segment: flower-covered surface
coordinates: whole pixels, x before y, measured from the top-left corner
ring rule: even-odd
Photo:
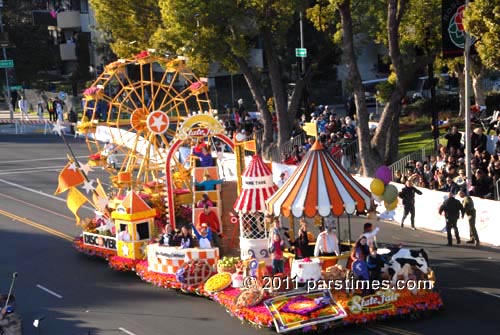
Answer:
[[[92,246],[84,244],[82,237],[78,237],[74,240],[73,244],[76,250],[89,256],[102,258],[106,260],[108,260],[112,257],[117,255],[116,251],[97,247]]]
[[[135,271],[135,267],[138,262],[138,260],[123,257],[119,256],[112,256],[108,261],[110,268],[116,271],[127,272],[131,271]]]

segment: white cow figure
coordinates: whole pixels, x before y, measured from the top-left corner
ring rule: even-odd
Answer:
[[[418,269],[425,274],[429,274],[429,270],[430,271],[427,253],[424,249],[414,250],[404,248],[400,248],[386,253],[379,252],[382,256],[386,257],[387,264],[383,267],[382,272],[388,274],[392,279],[392,283],[395,284],[399,275],[408,272],[408,266],[414,266]]]

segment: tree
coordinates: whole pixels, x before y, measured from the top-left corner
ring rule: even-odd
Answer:
[[[434,17],[438,18],[438,0],[420,1],[401,0],[371,1],[330,0],[326,5],[323,1],[309,11],[308,15],[318,28],[319,21],[326,22],[335,17],[335,11],[340,14],[340,24],[328,32],[336,42],[342,40],[345,60],[348,69],[350,84],[352,88],[358,117],[358,137],[363,175],[373,175],[377,167],[383,164],[389,164],[397,158],[399,135],[399,117],[401,109],[401,103],[413,79],[422,67],[432,61],[437,53],[436,40],[439,25],[428,20]],[[389,77],[389,92],[387,101],[374,136],[370,137],[368,122],[368,114],[365,101],[365,95],[356,61],[356,53],[354,45],[354,36],[362,36],[384,44],[387,48],[391,64],[391,73]],[[428,33],[423,29],[415,29],[415,27],[428,27]],[[324,13],[323,17],[318,13]]]
[[[111,3],[105,0],[91,0],[100,27],[109,30],[113,38],[112,49],[118,56],[125,56],[152,47],[162,51],[187,56],[191,66],[199,71],[206,72],[210,62],[217,62],[231,72],[242,72],[264,123],[264,148],[268,148],[273,140],[272,118],[264,97],[265,93],[263,83],[269,82],[278,119],[278,145],[288,141],[293,127],[303,89],[313,69],[312,63],[303,77],[298,78],[290,104],[287,101],[285,81],[286,76],[283,63],[284,55],[288,52],[286,44],[289,28],[297,18],[297,14],[303,2],[298,0],[254,0],[250,1],[216,0],[209,1],[195,0],[172,0],[148,1],[140,5],[131,0],[123,0]],[[258,42],[262,43],[267,65],[266,69],[253,68],[249,62],[249,54]],[[139,32],[136,25],[141,25]],[[122,13],[129,15],[123,18]],[[139,18],[136,23],[133,18]]]
[[[28,85],[40,78],[39,72],[45,72],[56,69],[60,65],[59,50],[57,46],[53,45],[49,37],[46,26],[34,26],[32,20],[32,0],[20,0],[18,1],[9,1],[4,4],[4,18],[5,31],[9,33],[9,37],[12,48],[7,49],[7,55],[14,60],[16,77],[18,82]]]
[[[117,56],[126,58],[143,50],[150,48],[154,43],[154,34],[162,24],[158,0],[143,0],[139,1],[133,0],[116,0],[112,1],[102,0],[91,0],[89,1],[94,11],[99,30],[111,33],[111,47],[113,51]]]
[[[470,32],[473,36],[477,38],[475,45],[477,51],[483,64],[488,68],[500,70],[500,53],[497,51],[500,50],[500,0],[476,0],[470,3],[464,14],[464,23],[466,30]]]

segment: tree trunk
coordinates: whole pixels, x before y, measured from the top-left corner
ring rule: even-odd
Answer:
[[[354,98],[356,106],[358,121],[358,140],[360,151],[361,173],[366,176],[373,176],[380,163],[380,157],[370,144],[369,118],[366,105],[364,88],[363,88],[360,74],[355,55],[351,10],[350,4],[350,0],[345,0],[337,5],[340,13],[342,25],[343,53],[348,71],[348,77],[353,89]]]
[[[274,99],[276,113],[278,121],[278,145],[279,147],[290,139],[291,131],[291,126],[290,117],[288,113],[286,91],[282,81],[280,64],[276,54],[275,54],[271,31],[266,28],[262,28],[262,34],[264,47],[268,68],[270,81]]]
[[[458,116],[461,117],[464,115],[465,107],[465,78],[464,69],[462,65],[460,64],[455,64],[454,69],[455,74],[457,77],[459,85],[459,112]]]
[[[485,101],[486,99],[482,80],[484,75],[484,67],[479,57],[478,56],[470,57],[471,61],[471,68],[472,86],[474,94],[475,99],[475,103],[482,106],[486,105]]]
[[[264,127],[263,142],[262,150],[266,155],[273,141],[273,132],[272,117],[270,112],[267,106],[262,89],[259,82],[246,61],[239,57],[234,56],[234,61],[238,66],[244,77],[248,85],[253,98],[257,106],[257,110],[261,115]]]
[[[383,163],[387,165],[395,161],[398,155],[399,117],[401,106],[401,102],[405,94],[408,81],[404,73],[404,67],[399,44],[399,29],[401,21],[406,9],[407,0],[388,0],[388,16],[387,21],[389,56],[391,60],[393,70],[397,78],[394,89],[381,115],[377,129],[371,143],[372,147],[376,148]]]
[[[301,98],[303,97],[303,93],[307,82],[312,71],[310,66],[304,77],[297,80],[288,108],[289,114],[292,117],[296,120],[301,116],[299,114]]]

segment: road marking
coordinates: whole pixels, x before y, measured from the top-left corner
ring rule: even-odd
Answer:
[[[482,291],[482,293],[487,295],[495,297],[500,299],[500,295],[495,294],[484,291]]]
[[[36,205],[17,198],[1,193],[0,192],[0,196],[24,204],[28,206],[33,207],[38,209],[52,214],[69,220],[72,221],[74,220],[74,217],[67,216],[62,214]]]
[[[42,290],[60,299],[64,298],[62,296],[47,288],[39,284],[38,284],[35,286]]]
[[[119,329],[119,330],[129,335],[136,335],[136,334],[132,332],[127,330],[127,329],[121,327],[117,329]]]
[[[18,171],[4,172],[0,170],[0,175],[4,176],[8,176],[18,174],[32,174],[40,172],[53,172],[60,171],[60,168],[51,168],[49,169],[41,169],[26,171]]]
[[[55,200],[66,203],[66,200],[50,194],[45,193],[45,192],[35,190],[31,188],[11,182],[8,181],[0,178],[0,182],[15,187],[40,195],[42,195]],[[92,211],[96,210],[93,208],[85,205],[80,208],[84,208]]]
[[[422,333],[414,332],[399,328],[396,328],[384,325],[377,325],[373,327],[390,332],[402,335],[422,335]]]
[[[20,221],[18,222],[24,223],[38,229],[46,232],[53,235],[71,242],[73,242],[74,238],[70,236],[63,233],[30,220],[29,219],[20,217],[12,213],[10,213],[0,209],[0,215],[3,215],[12,219],[15,221]]]
[[[381,335],[388,335],[388,333],[383,332],[379,330],[375,329],[375,327],[371,326],[373,327],[362,327],[376,334]]]
[[[20,160],[2,161],[1,160],[0,165],[2,164],[17,163],[26,162],[45,161],[62,160],[66,160],[68,159],[67,155],[66,157],[47,158],[32,159],[24,160]],[[88,156],[77,156],[77,158],[88,158]]]
[[[6,172],[25,171],[34,171],[48,169],[60,169],[64,167],[64,165],[62,166],[53,166],[37,167],[23,168],[5,169],[6,170],[0,169],[0,172]]]

